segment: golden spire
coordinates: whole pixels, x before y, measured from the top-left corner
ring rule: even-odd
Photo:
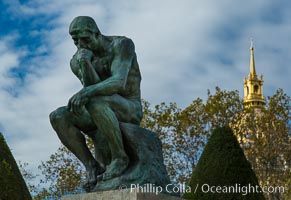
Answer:
[[[263,79],[262,74],[259,80],[256,74],[254,56],[254,50],[253,41],[251,38],[250,49],[250,72],[248,78],[244,78],[244,97],[243,101],[245,106],[249,108],[256,108],[260,109],[265,106],[265,101],[263,93]]]
[[[255,64],[254,55],[253,39],[251,37],[250,50],[250,77],[252,77],[256,76]]]

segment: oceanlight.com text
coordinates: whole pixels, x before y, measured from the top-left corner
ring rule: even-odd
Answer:
[[[252,184],[244,185],[237,184],[230,186],[211,186],[208,184],[203,184],[201,187],[201,191],[204,193],[241,193],[242,195],[246,195],[252,193],[284,193],[285,191],[285,187],[283,186],[275,186],[277,187],[271,186],[265,186],[261,187],[257,185],[250,185]]]

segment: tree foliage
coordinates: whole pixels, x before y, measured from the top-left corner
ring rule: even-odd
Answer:
[[[39,168],[42,172],[44,178],[40,180],[40,185],[48,185],[48,187],[43,187],[34,198],[36,200],[40,200],[48,197],[54,199],[58,199],[62,196],[68,194],[76,194],[82,192],[82,188],[81,186],[84,182],[85,174],[80,162],[77,159],[66,147],[62,146],[57,150],[57,152],[51,155],[49,160],[45,162],[42,162]]]
[[[273,96],[268,97],[266,107],[260,110],[246,109],[236,117],[240,118],[234,126],[239,140],[249,161],[251,162],[253,168],[256,173],[261,185],[264,186],[284,186],[286,190],[284,193],[277,192],[266,194],[269,199],[290,199],[291,191],[288,191],[287,188],[291,188],[290,182],[291,178],[291,112],[290,97],[285,94],[282,89],[278,89]]]
[[[188,182],[193,169],[196,165],[213,127],[227,125],[235,120],[235,115],[243,110],[242,103],[239,97],[238,91],[225,91],[216,86],[214,95],[208,89],[208,98],[205,104],[201,98],[195,99],[191,104],[184,109],[179,109],[175,103],[162,103],[154,107],[154,109],[150,109],[150,106],[148,102],[144,102],[144,117],[142,123],[143,127],[150,129],[158,134],[162,141],[165,161],[168,171],[173,182],[178,183]]]

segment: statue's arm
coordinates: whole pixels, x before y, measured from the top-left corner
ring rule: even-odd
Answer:
[[[106,96],[116,94],[123,91],[125,88],[128,76],[128,73],[131,67],[133,58],[134,58],[135,54],[134,44],[133,43],[130,39],[125,38],[120,41],[120,43],[115,47],[115,51],[114,54],[115,54],[111,67],[111,72],[112,76],[96,84],[86,87],[87,98],[88,97],[97,96],[101,95],[102,96]]]
[[[80,68],[78,64],[78,62],[75,55],[74,55],[70,62],[70,67],[72,71],[77,77],[81,82],[83,86],[84,84],[82,77],[82,73]]]
[[[84,49],[79,49],[76,54],[75,54],[71,60],[70,64],[72,72],[76,75],[81,82],[84,87],[98,83],[100,80],[99,76],[95,70],[90,60],[86,54],[93,53],[88,50]]]
[[[92,64],[93,53],[92,51],[87,49],[82,48],[77,50],[77,58],[78,64],[81,70],[81,73],[83,82],[83,86],[85,87],[96,84],[96,83],[100,82],[100,78],[96,71],[95,70]]]

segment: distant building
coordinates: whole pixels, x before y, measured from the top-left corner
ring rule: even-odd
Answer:
[[[250,65],[249,67],[250,71],[248,77],[244,77],[243,81],[244,85],[244,92],[243,103],[245,111],[241,113],[239,113],[237,117],[241,120],[236,124],[231,124],[230,126],[235,129],[241,131],[234,131],[242,148],[244,149],[253,146],[253,142],[254,137],[259,138],[263,138],[259,135],[263,132],[257,130],[255,133],[248,128],[249,124],[246,119],[251,117],[247,111],[249,109],[254,110],[255,116],[255,122],[258,117],[262,116],[262,110],[266,104],[263,92],[263,75],[261,74],[259,79],[256,73],[254,54],[254,47],[253,42],[251,39],[250,50]]]

